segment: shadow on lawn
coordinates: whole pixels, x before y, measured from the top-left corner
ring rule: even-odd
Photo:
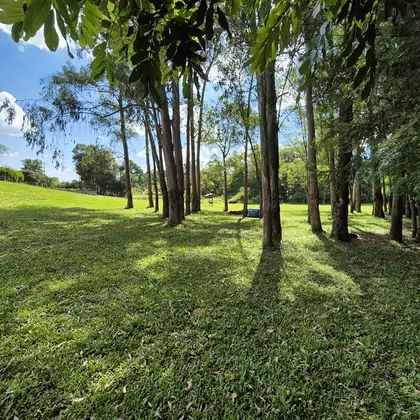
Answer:
[[[408,414],[415,400],[415,365],[419,343],[418,277],[419,267],[412,250],[395,249],[381,243],[373,249],[364,244],[339,244],[325,237],[293,247],[286,238],[280,251],[259,251],[260,233],[258,222],[234,220],[230,217],[190,218],[180,228],[170,229],[157,215],[77,209],[40,208],[4,210],[0,215],[6,236],[1,239],[4,252],[0,259],[0,271],[7,274],[2,285],[5,305],[0,309],[1,329],[5,357],[0,362],[0,393],[8,396],[0,402],[0,412],[29,418],[37,409],[45,418],[60,415],[67,418],[148,417],[176,418],[189,415],[194,418],[259,417],[269,418],[364,417],[375,414],[384,418]],[[289,285],[294,299],[289,299],[283,292]],[[319,268],[311,262],[324,258]],[[345,280],[356,286],[350,289]]]

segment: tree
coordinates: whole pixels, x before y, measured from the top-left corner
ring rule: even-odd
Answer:
[[[223,178],[224,212],[228,212],[228,189],[227,166],[227,158],[234,147],[240,144],[243,134],[241,125],[239,123],[237,114],[235,111],[235,104],[226,101],[221,99],[217,104],[209,109],[206,114],[205,119],[206,126],[205,127],[203,142],[210,146],[214,146],[218,148],[221,154],[223,169]]]

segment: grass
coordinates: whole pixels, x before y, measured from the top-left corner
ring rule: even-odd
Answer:
[[[123,199],[88,196],[0,182],[0,418],[125,419],[137,418],[246,419],[252,418],[285,419],[409,419],[420,418],[420,329],[419,250],[413,244],[397,245],[387,240],[388,220],[373,219],[368,208],[350,218],[352,230],[361,236],[353,244],[340,244],[325,236],[313,236],[305,220],[305,206],[282,205],[283,241],[280,252],[261,252],[261,221],[222,215],[218,203],[211,209],[203,202],[204,213],[190,216],[182,226],[170,228],[142,202],[137,201],[135,210],[123,210]],[[323,223],[329,227],[328,206],[322,206]]]

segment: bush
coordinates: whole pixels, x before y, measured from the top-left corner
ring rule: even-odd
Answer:
[[[6,167],[0,167],[0,179],[5,181],[14,182],[23,182],[24,180],[24,175],[21,171]]]

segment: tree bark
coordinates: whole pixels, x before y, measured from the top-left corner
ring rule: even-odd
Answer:
[[[411,217],[412,223],[412,237],[415,238],[417,237],[418,226],[417,221],[418,223],[418,209],[415,202],[411,197],[410,199],[411,213],[412,219]]]
[[[390,235],[391,239],[401,243],[403,238],[402,232],[403,224],[403,197],[394,190],[392,207],[391,222]]]
[[[244,161],[244,191],[243,212],[243,218],[247,217],[248,213],[248,141],[247,137],[248,133],[248,126],[246,126],[245,129],[246,130],[245,139]]]
[[[154,206],[153,199],[152,182],[152,178],[150,160],[150,154],[149,145],[148,132],[147,127],[145,122],[145,137],[146,159],[147,176],[148,184],[147,182],[148,195],[148,199],[149,203],[148,207],[151,208]]]
[[[350,240],[350,236],[348,230],[348,218],[349,196],[349,188],[350,166],[352,154],[351,139],[351,134],[347,128],[339,134],[339,155],[338,162],[337,195],[337,199],[335,204],[334,213],[333,227],[332,229],[334,237],[339,241],[346,242]],[[340,121],[344,127],[344,125],[349,125],[353,119],[353,109],[351,101],[345,101],[340,106]]]
[[[159,197],[157,180],[156,165],[156,163],[154,155],[152,153],[153,165],[153,178],[155,194],[155,205],[154,210],[155,212],[159,212]]]
[[[306,102],[308,137],[308,157],[309,179],[309,191],[310,205],[311,223],[312,233],[320,233],[323,231],[320,217],[319,206],[319,191],[317,173],[316,151],[315,140],[315,125],[313,107],[312,82],[309,81],[306,93]]]
[[[175,163],[170,121],[167,98],[165,88],[161,87],[162,107],[160,108],[162,124],[162,143],[165,161],[167,180],[169,204],[169,219],[168,221],[169,225],[174,226],[179,225],[182,221],[181,203],[180,194],[178,186],[176,161]]]
[[[150,143],[155,167],[157,166],[158,169],[159,181],[161,189],[163,206],[162,215],[165,219],[169,217],[169,200],[166,181],[165,176],[162,159],[159,159],[159,157],[156,145],[154,141],[149,122],[148,121],[148,117],[146,117],[147,131],[148,129]],[[159,203],[156,197],[155,211],[159,211]],[[157,197],[157,186],[155,183],[155,193]],[[159,135],[157,132],[157,136],[159,139]],[[156,130],[159,130],[158,126]]]
[[[133,201],[131,179],[131,173],[129,155],[128,144],[126,134],[126,130],[125,117],[123,105],[123,99],[121,93],[119,93],[118,99],[120,118],[121,139],[123,146],[124,160],[125,174],[126,188],[127,204],[126,208],[129,209],[133,208]]]
[[[382,183],[383,195],[384,209],[384,213],[386,213],[388,212],[387,205],[386,187],[385,183],[385,179],[382,179]]]
[[[191,138],[190,123],[191,115],[190,102],[190,98],[188,98],[187,111],[186,144],[186,152],[185,175],[185,198],[186,196],[185,205],[185,211],[186,215],[191,215],[191,187],[190,164],[190,150]]]
[[[251,106],[251,95],[253,84],[253,76],[251,79],[250,87],[248,93],[248,99],[247,106],[244,123],[245,127],[245,139],[244,162],[244,193],[243,214],[243,218],[247,217],[248,213],[248,148],[249,126],[249,122]],[[257,176],[258,178],[258,173]]]
[[[272,236],[272,215],[271,202],[270,175],[269,153],[268,142],[267,117],[266,111],[267,107],[265,79],[264,75],[257,75],[258,104],[259,110],[260,138],[262,161],[262,197],[263,229],[263,247],[273,247]]]
[[[357,213],[361,213],[361,190],[360,177],[359,170],[361,158],[361,148],[359,143],[356,148],[356,152],[355,161],[356,167],[353,188],[353,198],[354,208]]]
[[[277,113],[276,107],[277,101],[275,83],[275,63],[273,60],[267,67],[265,72],[266,86],[266,90],[267,94],[266,98],[266,102],[268,145],[268,150],[270,173],[270,182],[271,210],[272,214],[271,218],[272,228],[272,242],[273,246],[278,246],[281,240],[282,234],[280,219],[279,181],[279,155],[278,136]]]
[[[194,115],[194,87],[192,75],[192,71],[191,69],[189,82],[190,84],[190,99],[189,103],[190,111],[190,130],[191,152],[191,189],[192,193],[191,204],[191,209],[192,213],[197,213],[199,210],[199,201],[197,195],[196,167],[195,144],[195,138]]]
[[[182,204],[180,207],[181,215],[183,219],[185,219],[183,201],[184,203],[184,180],[182,150],[181,136],[180,117],[180,105],[179,88],[179,84],[177,80],[173,79],[172,82],[172,95],[173,117],[172,127],[173,135],[173,142],[175,158],[175,161],[177,169],[177,175],[178,187],[180,196],[180,200]]]
[[[334,208],[336,201],[337,197],[336,196],[336,179],[335,158],[335,154],[334,149],[330,149],[328,153],[329,166],[330,184],[330,192],[331,214],[332,218],[334,215]]]
[[[416,237],[416,241],[420,241],[420,201],[418,201],[415,203],[417,214],[417,228]]]
[[[224,185],[224,212],[228,212],[228,204],[227,185],[227,177],[226,158],[224,154],[223,156],[223,167]]]
[[[373,181],[372,182],[372,187],[374,196],[373,203],[373,215],[376,217],[384,218],[385,216],[383,208],[383,198],[381,186],[381,183],[375,180]]]
[[[411,206],[410,202],[411,200],[409,196],[406,196],[405,199],[405,215],[407,219],[411,219],[412,216],[411,211]]]
[[[389,205],[388,212],[390,216],[392,213],[393,198],[393,194],[394,193],[390,192],[389,199]]]

